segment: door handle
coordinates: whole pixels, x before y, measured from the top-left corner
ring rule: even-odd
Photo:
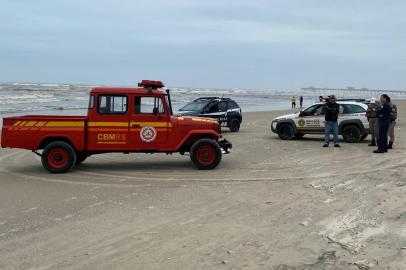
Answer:
[[[138,124],[132,124],[132,127],[135,128],[139,128],[142,127]]]

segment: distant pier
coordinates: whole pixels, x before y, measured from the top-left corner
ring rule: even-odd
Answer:
[[[301,88],[302,95],[321,96],[327,96],[333,94],[340,98],[355,97],[367,98],[372,97],[378,97],[382,94],[387,94],[391,97],[398,98],[406,98],[406,90],[397,90],[379,89],[357,88],[350,87],[344,88],[326,88],[309,87],[305,88]]]

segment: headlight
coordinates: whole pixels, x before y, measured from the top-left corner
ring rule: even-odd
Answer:
[[[275,122],[272,122],[272,128],[275,130],[277,126],[277,121],[273,121]]]

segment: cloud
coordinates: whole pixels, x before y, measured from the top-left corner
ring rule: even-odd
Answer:
[[[378,76],[382,78],[381,86],[400,87],[406,83],[403,75],[405,71],[406,20],[403,14],[406,4],[402,1],[355,1],[345,0],[337,2],[309,0],[257,1],[229,0],[218,1],[176,0],[171,1],[121,0],[116,1],[98,0],[78,1],[25,0],[21,1],[1,1],[0,6],[0,31],[2,38],[0,45],[0,56],[4,64],[0,71],[0,80],[39,80],[64,81],[69,80],[83,82],[91,77],[91,83],[107,80],[124,83],[135,80],[122,74],[147,74],[152,77],[164,75],[169,78],[177,78],[174,84],[185,85],[183,77],[195,78],[189,82],[194,85],[229,86],[220,79],[220,72],[237,87],[246,84],[244,80],[257,81],[258,85],[251,87],[300,87],[312,80],[315,86],[319,82],[326,85],[337,83],[338,79],[373,87]],[[370,66],[390,66],[390,71],[374,69]],[[172,64],[170,71],[163,66],[154,64],[163,62]],[[24,54],[24,66],[20,66],[15,61]],[[113,66],[117,69],[107,77],[109,66]],[[310,63],[313,70],[304,70]],[[316,74],[326,74],[320,79]],[[355,78],[356,73],[364,75]]]

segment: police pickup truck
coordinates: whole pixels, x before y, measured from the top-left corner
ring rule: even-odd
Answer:
[[[325,128],[325,116],[323,112],[324,103],[320,102],[306,108],[300,112],[281,116],[274,119],[271,124],[271,130],[278,135],[281,140],[290,140],[296,138],[301,138],[306,134],[324,134]],[[340,112],[338,120],[339,130],[339,134],[343,136],[344,141],[352,143],[364,140],[369,135],[369,124],[366,115],[367,105],[363,103],[354,101],[337,101],[340,107]]]

